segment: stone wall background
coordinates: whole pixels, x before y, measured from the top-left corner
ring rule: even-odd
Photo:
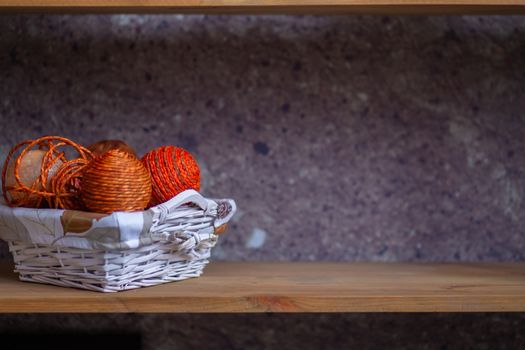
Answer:
[[[105,138],[125,139],[141,154],[160,144],[183,145],[196,155],[203,169],[203,194],[237,199],[240,210],[230,230],[213,253],[218,260],[286,260],[461,261],[524,260],[525,246],[523,237],[525,177],[525,114],[525,45],[525,22],[522,17],[333,17],[254,16],[104,15],[100,16],[4,16],[0,22],[0,145],[3,155],[18,141],[47,134],[63,135],[87,144]]]
[[[203,193],[208,196],[236,198],[240,211],[230,229],[213,252],[215,260],[450,261],[524,261],[525,241],[523,236],[525,180],[525,21],[523,17],[377,17],[116,15],[84,16],[0,16],[0,151],[4,157],[10,147],[21,140],[48,134],[59,134],[87,144],[104,138],[123,138],[141,153],[161,144],[176,144],[188,148],[198,159],[203,170]],[[523,348],[525,340],[517,331],[524,323],[521,315],[485,314],[481,315],[366,315],[148,316],[113,316],[114,327],[125,330],[135,317],[147,326],[132,326],[149,340],[144,348],[183,348],[219,344],[218,348],[268,348],[280,345],[315,347],[315,339],[362,348],[385,348],[387,343],[399,348]],[[55,321],[37,317],[4,315],[0,330],[27,328],[38,331],[43,321],[54,327],[82,330],[85,322],[96,325],[104,316],[63,315]],[[167,326],[153,338],[147,336],[158,322],[168,326],[172,321],[184,325],[179,332]],[[1,245],[2,259],[9,260],[7,248]],[[294,342],[305,334],[308,341]]]

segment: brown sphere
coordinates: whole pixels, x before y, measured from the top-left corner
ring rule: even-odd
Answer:
[[[58,158],[49,170],[47,176],[47,183],[36,186],[35,185],[41,175],[41,169],[46,151],[42,150],[29,150],[21,160],[18,172],[20,181],[24,186],[38,190],[47,190],[52,179],[58,168],[64,163]],[[37,205],[39,196],[36,194],[32,194],[25,191],[16,190],[20,187],[15,177],[15,169],[14,162],[8,165],[6,172],[6,182],[7,192],[12,202],[15,203],[23,201],[27,207],[36,207]]]
[[[116,149],[130,154],[136,157],[137,156],[134,150],[128,145],[124,142],[120,140],[103,140],[93,144],[88,147],[89,150],[95,154],[95,156],[99,156],[105,153],[110,150]]]
[[[80,194],[82,202],[89,211],[101,213],[111,213],[117,211],[139,211],[145,209],[151,198],[151,182],[149,174],[147,170],[137,158],[129,153],[114,149],[106,152],[89,163],[83,171]]]

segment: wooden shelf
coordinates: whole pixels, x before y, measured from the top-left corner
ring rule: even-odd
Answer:
[[[18,281],[17,275],[11,272],[12,266],[4,264],[0,267],[0,312],[109,312],[113,313],[128,312],[310,312],[492,312],[525,311],[525,263],[455,264],[293,263],[213,263],[207,267],[203,276],[199,278],[136,290],[106,294]]]
[[[250,13],[254,14],[267,13],[294,14],[448,14],[491,13],[510,14],[525,13],[525,0],[0,0],[0,12],[41,12],[64,13],[216,13]]]

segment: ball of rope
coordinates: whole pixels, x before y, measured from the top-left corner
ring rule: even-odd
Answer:
[[[142,162],[150,174],[152,183],[152,199],[150,206],[156,205],[165,202],[183,191],[189,189],[200,190],[200,169],[195,159],[189,152],[182,148],[173,146],[165,146],[154,149],[143,156]]]
[[[13,207],[39,207],[62,208],[63,203],[70,202],[64,198],[74,197],[75,187],[67,181],[75,181],[70,178],[66,179],[61,175],[55,179],[56,175],[68,173],[61,167],[71,167],[70,158],[66,153],[74,153],[73,160],[83,159],[76,162],[77,166],[84,164],[93,158],[92,153],[82,146],[66,138],[55,136],[47,136],[32,140],[26,140],[14,146],[9,153],[5,160],[2,172],[2,190],[4,198],[7,204]],[[59,186],[55,186],[56,183],[63,183]],[[25,173],[21,174],[22,167]]]
[[[82,171],[80,197],[87,210],[100,213],[111,213],[117,211],[136,211],[143,210],[148,204],[151,198],[152,187],[148,172],[141,162],[135,156],[117,149],[113,149],[108,151],[87,164]]]

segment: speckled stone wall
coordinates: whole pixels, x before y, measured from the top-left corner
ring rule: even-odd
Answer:
[[[104,138],[125,139],[141,153],[161,144],[181,144],[195,154],[203,169],[203,193],[208,196],[236,198],[240,209],[233,225],[213,253],[216,260],[372,260],[377,261],[524,260],[525,173],[525,20],[521,17],[345,17],[227,16],[115,16],[13,16],[0,19],[0,146],[3,153],[20,140],[45,134],[60,134],[86,144]]]
[[[525,260],[525,181],[525,17],[404,17],[166,16],[98,16],[0,16],[0,151],[3,155],[18,141],[47,134],[60,134],[87,144],[104,138],[123,138],[141,153],[161,144],[183,145],[196,155],[203,170],[203,193],[207,196],[236,198],[240,209],[229,231],[214,250],[214,260],[463,261]],[[144,349],[201,348],[234,349],[309,348],[498,349],[525,348],[521,314],[404,315],[281,315],[77,316],[1,316],[0,332],[89,332],[130,329],[141,334]],[[7,249],[2,244],[0,257],[8,259]]]

